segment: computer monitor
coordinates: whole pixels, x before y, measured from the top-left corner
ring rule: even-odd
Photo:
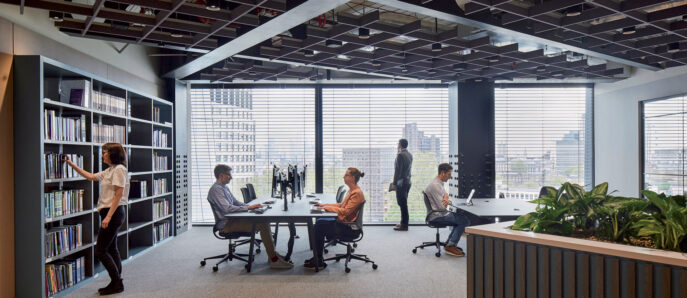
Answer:
[[[307,170],[307,166],[306,164],[303,168],[303,169],[299,176],[300,178],[300,194],[304,193],[304,191],[306,186]]]
[[[271,197],[275,198],[279,198],[281,196],[279,184],[281,179],[280,176],[280,170],[278,166],[274,164],[272,174],[272,180],[271,187],[272,185],[271,193]]]

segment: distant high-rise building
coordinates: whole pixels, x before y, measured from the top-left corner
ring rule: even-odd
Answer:
[[[408,149],[411,153],[416,152],[434,152],[437,156],[438,159],[441,154],[441,140],[437,137],[435,135],[427,136],[424,135],[424,131],[420,131],[418,128],[417,123],[406,123],[403,132],[403,138],[408,139]]]
[[[357,168],[365,173],[365,177],[360,180],[358,184],[366,195],[366,206],[369,206],[369,220],[373,222],[384,222],[384,195],[388,190],[388,184],[392,180],[394,172],[394,161],[396,156],[396,152],[395,148],[346,148],[342,150],[343,164],[346,167],[353,167]]]

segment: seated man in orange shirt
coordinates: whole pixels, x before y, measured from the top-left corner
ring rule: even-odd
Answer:
[[[335,220],[321,219],[317,221],[314,228],[315,236],[315,251],[318,255],[319,263],[315,264],[314,258],[305,261],[304,268],[314,270],[317,266],[319,271],[327,267],[323,260],[323,253],[325,242],[325,238],[332,239],[351,230],[347,225],[342,224],[342,222],[352,222],[356,220],[358,215],[358,209],[365,201],[364,195],[357,183],[361,177],[364,177],[364,173],[355,168],[348,168],[343,178],[345,183],[349,188],[349,192],[341,203],[331,204],[316,204],[316,206],[322,207],[325,211],[337,213],[339,217]]]

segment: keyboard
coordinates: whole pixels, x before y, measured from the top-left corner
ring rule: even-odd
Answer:
[[[277,200],[271,199],[265,201],[261,204],[274,204],[276,201]]]
[[[324,209],[320,209],[320,207],[312,206],[311,205],[310,212],[313,213],[323,213],[325,212]]]
[[[249,210],[249,212],[256,213],[256,214],[260,214],[264,213],[267,209],[271,209],[270,208],[269,206],[264,206],[262,207]]]

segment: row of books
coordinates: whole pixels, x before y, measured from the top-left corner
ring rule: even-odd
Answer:
[[[136,198],[142,198],[147,197],[148,192],[147,191],[147,181],[143,180],[131,180],[130,183],[130,187],[129,198],[135,199]]]
[[[169,237],[170,237],[170,229],[169,221],[164,221],[166,222],[154,225],[154,243],[160,242],[161,241]]]
[[[167,183],[167,179],[165,178],[161,178],[159,179],[155,179],[153,182],[153,195],[163,194],[167,192],[168,192]]]
[[[45,179],[52,179],[71,178],[80,177],[80,175],[62,159],[62,155],[68,156],[71,160],[74,163],[81,168],[85,167],[84,166],[84,159],[83,155],[73,154],[63,154],[50,152],[44,154],[45,164]]]
[[[83,211],[84,189],[76,189],[72,190],[61,190],[44,193],[45,207],[45,218],[52,218],[75,213]]]
[[[79,257],[79,258],[68,260],[64,260],[45,265],[45,290],[46,296],[52,296],[63,290],[72,286],[85,279],[85,257]]]
[[[160,112],[160,108],[158,107],[154,107],[153,110],[153,121],[159,123],[161,123]]]
[[[126,144],[126,130],[125,126],[117,125],[94,124],[93,125],[92,138],[94,143],[102,143],[113,142],[122,144]]]
[[[63,253],[77,248],[83,245],[82,237],[83,231],[81,223],[74,225],[69,225],[52,228],[47,231],[45,236],[46,258],[54,257]]]
[[[162,171],[169,170],[168,157],[169,156],[162,155],[158,155],[157,151],[154,154],[154,170],[157,171]]]
[[[44,138],[47,140],[63,141],[82,142],[86,142],[86,115],[82,114],[78,115],[59,115],[58,111],[45,109],[44,112]]]
[[[93,109],[109,113],[121,115],[126,115],[126,99],[116,96],[100,92],[93,91],[93,101],[92,99]]]
[[[168,147],[168,134],[167,134],[160,130],[155,130],[153,133],[153,138],[154,136],[153,142],[153,146],[158,147]]]
[[[170,214],[170,207],[169,200],[163,200],[165,201],[161,201],[155,202],[153,204],[153,209],[154,219],[160,218],[166,216]]]

